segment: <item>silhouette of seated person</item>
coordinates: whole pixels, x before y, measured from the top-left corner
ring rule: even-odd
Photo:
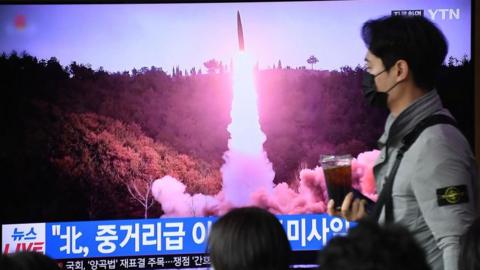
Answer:
[[[338,236],[330,240],[328,244],[319,253],[318,262],[320,270],[429,270],[430,268],[426,260],[425,253],[408,230],[400,225],[386,225],[382,227],[377,223],[367,220],[360,220],[357,226],[351,228],[346,236]]]
[[[465,233],[461,236],[460,241],[460,251],[458,265],[460,270],[476,270],[480,269],[480,217],[477,217],[474,221],[468,228]]]
[[[212,226],[209,236],[208,243],[208,249],[212,266],[216,270],[285,270],[289,269],[290,258],[291,254],[291,248],[285,232],[279,220],[271,213],[263,209],[255,207],[235,208],[218,219]]]
[[[0,258],[0,269],[3,270],[60,270],[60,268],[55,260],[52,259],[46,255],[36,252],[19,252],[21,253],[7,254],[2,254]]]

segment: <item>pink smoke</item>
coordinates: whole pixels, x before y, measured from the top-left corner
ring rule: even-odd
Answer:
[[[249,196],[245,200],[250,202],[249,205],[254,205],[267,209],[273,213],[278,214],[289,214],[322,213],[326,212],[326,206],[328,199],[327,191],[323,171],[321,167],[317,167],[313,169],[303,169],[299,176],[300,180],[298,190],[294,190],[289,187],[287,183],[281,183],[275,186],[272,191],[266,190],[261,182],[256,188],[251,186],[248,190],[256,190],[249,194],[240,193],[244,196]],[[191,195],[185,192],[185,185],[169,175],[155,181],[152,187],[152,193],[155,198],[161,205],[166,217],[174,217],[222,215],[235,205],[226,199],[223,190],[214,196],[199,194]],[[357,158],[352,160],[352,185],[363,194],[373,200],[377,199],[375,180],[373,174],[373,166],[380,152],[376,150],[360,153]],[[241,182],[236,186],[241,190]],[[253,180],[248,183],[254,185]]]
[[[261,191],[270,195],[274,186],[273,181],[275,174],[272,168],[272,165],[266,156],[265,152],[258,154],[259,155],[246,154],[236,151],[230,150],[224,154],[225,164],[221,167],[223,182],[222,191],[229,202],[238,207],[253,204],[251,194]]]
[[[186,187],[183,183],[171,176],[167,175],[159,179],[155,180],[152,186],[152,194],[156,201],[160,203],[164,212],[163,217],[177,217],[208,216],[217,215],[225,213],[233,207],[228,203],[224,200],[223,190],[214,196],[199,194],[194,194],[193,196],[185,191]]]
[[[367,152],[360,153],[356,159],[352,160],[352,187],[362,192],[362,194],[376,202],[378,195],[376,191],[376,183],[373,171],[373,169],[375,162],[379,155],[381,151],[375,150]]]

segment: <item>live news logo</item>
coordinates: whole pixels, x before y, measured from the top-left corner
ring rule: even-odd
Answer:
[[[5,254],[16,252],[27,251],[42,252],[43,254],[44,250],[44,242],[31,242],[29,243],[16,243],[16,246],[14,252],[12,248],[12,250],[10,250],[10,245],[9,243],[5,244],[3,252]]]
[[[40,252],[43,253],[45,252],[45,239],[44,224],[20,224],[16,225],[2,225],[2,250],[4,254],[26,251]]]

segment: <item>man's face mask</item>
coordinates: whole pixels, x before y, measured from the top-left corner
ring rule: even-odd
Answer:
[[[376,86],[375,82],[375,78],[387,70],[386,69],[374,75],[364,71],[363,77],[362,88],[364,97],[366,98],[370,105],[383,108],[388,108],[387,99],[388,101],[388,94],[399,82],[395,83],[394,85],[384,92],[379,92]]]

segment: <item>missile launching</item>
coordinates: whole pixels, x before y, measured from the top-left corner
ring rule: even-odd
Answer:
[[[237,29],[238,35],[239,49],[242,51],[244,51],[245,47],[244,46],[244,40],[243,31],[240,14],[238,10],[237,12]]]

